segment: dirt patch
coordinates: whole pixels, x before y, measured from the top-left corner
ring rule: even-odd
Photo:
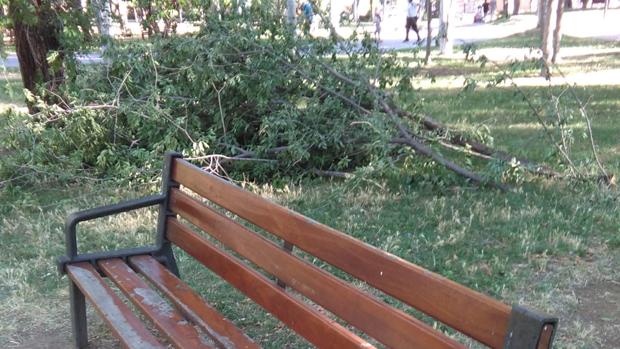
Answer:
[[[5,344],[7,349],[56,349],[73,348],[73,338],[69,324],[65,327],[54,330],[35,328],[28,331],[20,331],[20,333],[13,334]],[[89,328],[88,349],[116,349],[121,348],[120,344],[104,326],[106,326],[98,321],[94,321]]]
[[[69,336],[56,333],[47,333],[37,337],[33,337],[17,342],[10,344],[8,348],[15,349],[52,349],[73,348],[72,338]],[[121,348],[120,344],[114,338],[89,338],[88,349],[116,349]]]
[[[592,324],[600,335],[598,339],[602,348],[620,348],[620,282],[614,281],[601,281],[591,283],[584,287],[576,288],[575,291],[578,303],[576,311],[576,317],[585,323]]]

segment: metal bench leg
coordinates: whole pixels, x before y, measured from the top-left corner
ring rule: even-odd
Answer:
[[[180,277],[179,271],[177,266],[176,261],[172,247],[170,242],[166,241],[163,245],[161,252],[161,253],[164,258],[164,264],[168,270],[170,270],[175,276]]]
[[[70,296],[71,318],[75,349],[81,349],[86,348],[88,344],[87,327],[86,308],[85,297],[73,281],[69,280],[70,284]]]

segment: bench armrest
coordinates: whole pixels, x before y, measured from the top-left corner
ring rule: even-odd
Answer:
[[[535,312],[523,307],[513,304],[508,331],[505,336],[504,349],[517,349],[524,348],[551,349],[558,322],[557,318]]]
[[[127,201],[116,204],[104,206],[72,213],[68,216],[65,222],[65,234],[66,256],[59,258],[59,268],[61,273],[64,273],[64,267],[67,263],[95,259],[95,254],[79,255],[77,248],[77,225],[81,222],[112,215],[133,210],[164,203],[166,198],[165,195],[159,194]],[[114,251],[118,253],[111,253],[109,257],[115,257],[120,254],[124,254],[123,252],[143,250],[146,253],[155,248],[139,248],[137,249],[131,249]],[[83,256],[87,258],[77,258]]]

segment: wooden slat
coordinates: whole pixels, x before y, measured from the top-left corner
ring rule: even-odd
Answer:
[[[131,269],[131,268],[120,259],[109,259],[99,261],[98,264],[103,271],[136,306],[145,315],[151,320],[160,331],[164,335],[179,349],[190,348],[213,348],[213,344],[211,340],[199,332],[169,304]]]
[[[212,271],[245,294],[256,303],[272,314],[290,328],[318,347],[323,348],[345,349],[350,348],[374,348],[371,344],[344,328],[336,322],[323,315],[284,291],[258,272],[251,269],[237,259],[224,252],[176,220],[172,219],[168,223],[168,239],[180,247]]]
[[[153,258],[149,256],[137,256],[129,258],[130,265],[143,275],[167,297],[183,315],[197,325],[211,337],[218,347],[227,349],[232,348],[258,349],[260,347],[249,338],[234,325],[208,304],[195,292],[186,284]]]
[[[391,348],[420,348],[424,349],[443,348],[464,348],[463,345],[449,338],[418,320],[374,298],[315,266],[288,253],[272,242],[200,203],[175,188],[171,194],[170,203],[172,211],[179,214],[214,237],[225,245],[276,277],[297,291],[359,329]]]
[[[548,324],[543,327],[540,339],[538,344],[537,349],[549,349],[551,346],[551,342],[553,335],[554,330],[554,326]]]
[[[119,339],[124,348],[141,349],[150,348],[165,348],[132,312],[105,282],[93,266],[86,262],[67,265],[66,269],[69,276],[110,327],[115,337]]]
[[[173,164],[172,179],[186,187],[254,224],[280,237],[307,252],[335,266],[448,325],[493,348],[502,348],[504,336],[507,332],[511,308],[489,297],[469,289],[459,284],[369,245],[281,206],[268,201],[219,178],[208,174],[184,160],[178,159]]]

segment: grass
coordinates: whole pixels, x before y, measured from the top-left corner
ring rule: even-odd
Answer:
[[[12,107],[22,107],[24,104],[24,96],[23,96],[21,80],[18,69],[6,68],[2,67],[2,71],[0,71],[0,113]]]
[[[462,87],[465,78],[473,79],[481,81],[492,80],[500,73],[510,73],[514,78],[531,77],[538,77],[540,73],[539,53],[540,41],[540,36],[536,29],[503,38],[485,41],[455,47],[454,54],[450,56],[440,56],[438,50],[433,49],[431,65],[424,67],[417,68],[417,57],[424,56],[422,51],[412,54],[412,50],[402,50],[398,52],[400,58],[411,63],[420,71],[418,82],[424,88],[436,86],[443,88],[448,87]],[[606,70],[620,70],[620,43],[608,40],[563,36],[560,58],[556,66],[564,74],[569,75],[573,74],[596,73]],[[483,56],[489,61],[483,65],[479,59]],[[434,84],[429,83],[429,77],[433,79]],[[555,73],[556,80],[561,74]],[[466,51],[470,53],[466,61]],[[587,83],[588,79],[584,77],[583,81]]]
[[[456,180],[432,181],[432,172],[362,183],[322,180],[310,180],[249,187],[257,193],[396,255],[508,303],[519,303],[560,316],[561,323],[556,342],[558,348],[594,348],[615,347],[614,335],[618,330],[613,311],[608,296],[595,297],[586,292],[594,290],[613,295],[614,285],[620,277],[620,198],[617,192],[600,188],[596,184],[584,185],[540,179],[527,183],[515,191],[506,193],[469,187]],[[64,253],[63,222],[69,212],[137,197],[157,191],[157,184],[118,188],[112,183],[62,185],[46,181],[35,186],[0,186],[0,310],[0,348],[31,348],[43,338],[52,347],[68,347],[70,343],[67,279],[58,277],[54,259]],[[495,147],[539,161],[551,162],[550,149],[537,124],[528,113],[525,103],[511,88],[480,88],[465,92],[459,89],[429,88],[409,97],[423,110],[439,120],[464,131],[491,136]],[[266,348],[304,347],[308,345],[227,284],[182,253],[178,253],[181,272],[185,279],[217,308]],[[147,244],[152,241],[156,218],[155,210],[145,209],[79,226],[80,248],[89,251]],[[597,86],[575,90],[582,100],[587,101],[601,158],[611,173],[620,173],[619,127],[617,112],[620,106],[620,91],[617,87]],[[584,122],[576,115],[568,124],[575,130],[573,156],[581,165],[588,166],[589,147],[582,137]],[[99,348],[117,347],[102,321],[89,309],[91,340]],[[545,105],[550,93],[559,94],[561,88],[525,87],[524,91],[538,104]],[[20,100],[0,93],[0,104],[16,103]],[[460,68],[454,62],[454,71],[445,75],[453,78]],[[16,75],[7,85],[16,87],[19,81]],[[0,145],[5,130],[0,118]]]
[[[473,91],[438,89],[426,89],[419,91],[416,97],[421,100],[421,108],[434,117],[447,121],[453,127],[472,133],[489,130],[495,146],[515,155],[522,156],[541,162],[548,162],[551,148],[546,137],[521,94],[512,88],[486,88],[482,87]],[[592,129],[601,157],[612,173],[620,172],[620,157],[618,157],[618,136],[620,129],[615,112],[620,106],[620,89],[615,86],[594,86],[586,88],[575,87],[574,91],[583,102],[588,101],[588,113],[593,123]],[[586,126],[585,121],[577,115],[573,115],[568,124],[574,131],[574,143],[571,149],[572,156],[585,164],[591,159],[591,147],[585,136]],[[552,97],[560,95],[564,88],[560,87],[551,88],[523,87],[522,90],[537,107],[543,108]],[[565,92],[563,101],[567,104],[575,103]]]
[[[503,38],[490,40],[478,43],[477,46],[481,48],[539,48],[541,44],[541,39],[540,30],[536,29],[532,29],[525,32],[516,34]],[[620,43],[603,39],[581,38],[565,35],[564,35],[561,42],[561,47],[619,47]]]

